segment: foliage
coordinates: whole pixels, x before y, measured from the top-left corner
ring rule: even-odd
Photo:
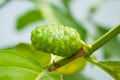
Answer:
[[[33,10],[29,11],[26,13],[20,16],[18,19],[16,27],[18,30],[24,29],[26,27],[30,24],[40,20],[43,20],[43,18],[38,10]]]
[[[78,72],[70,75],[64,75],[59,73],[60,71],[59,72],[55,71],[51,71],[50,72],[49,67],[53,66],[57,64],[57,60],[59,58],[58,62],[64,60],[62,61],[65,61],[63,63],[60,62],[60,64],[66,63],[64,65],[68,63],[68,66],[67,67],[71,68],[73,71],[73,67],[71,65],[76,66],[76,64],[75,63],[71,63],[69,66],[69,62],[74,62],[72,58],[72,60],[69,58],[64,58],[58,57],[53,60],[53,56],[55,57],[54,55],[48,54],[39,50],[39,51],[34,48],[31,44],[25,43],[20,43],[17,45],[11,45],[11,47],[9,48],[5,48],[0,50],[0,80],[92,80],[84,75]],[[37,22],[38,21],[45,21],[51,23],[57,23],[69,26],[77,30],[80,35],[82,39],[82,40],[86,41],[89,34],[89,33],[82,22],[76,20],[70,8],[70,3],[71,5],[74,0],[59,0],[59,2],[63,5],[57,5],[54,3],[48,0],[28,0],[28,2],[32,2],[36,9],[33,9],[27,12],[24,13],[26,14],[21,14],[17,19],[17,21],[16,30],[21,31],[33,23]],[[116,37],[114,37],[111,41],[104,46],[102,47],[103,53],[103,54],[102,58],[107,61],[101,61],[93,60],[89,54],[89,56],[83,55],[85,56],[82,55],[86,61],[88,61],[104,70],[105,71],[113,77],[114,79],[119,80],[120,80],[120,61],[108,61],[108,60],[113,58],[116,57],[120,58],[120,42],[118,38]],[[94,5],[89,9],[87,17],[87,22],[91,23],[95,26],[96,30],[97,33],[94,34],[92,38],[95,40],[106,33],[109,29],[108,28],[107,30],[105,25],[101,25],[95,22],[92,18],[94,16],[95,12],[97,12],[101,6],[94,6]],[[11,2],[13,1],[9,0],[6,0],[1,4],[0,5],[0,9],[2,8]],[[85,46],[85,47],[89,47],[86,43]],[[99,34],[98,35],[96,38],[95,34]],[[76,63],[79,64],[79,59]],[[62,70],[64,71],[67,70],[63,68]],[[65,62],[66,59],[66,61],[68,60],[69,61]]]

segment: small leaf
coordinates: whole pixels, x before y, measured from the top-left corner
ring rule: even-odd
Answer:
[[[31,58],[31,59],[35,60],[41,64],[41,66],[46,66],[51,62],[51,58],[52,56],[51,55],[44,52],[38,51],[36,51],[32,45],[24,43],[19,43],[21,44],[16,45],[14,49],[18,51],[19,52],[21,53],[19,54],[27,58]]]
[[[40,12],[41,11],[36,10],[33,10],[29,11],[18,18],[16,29],[17,27],[17,30],[21,30],[28,26],[30,24],[37,21],[43,20],[43,18]]]
[[[99,62],[113,73],[116,75],[117,75],[116,80],[119,80],[120,78],[120,61],[110,61],[106,62]]]

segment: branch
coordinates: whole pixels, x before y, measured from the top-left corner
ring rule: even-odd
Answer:
[[[120,25],[119,25],[114,28],[110,30],[97,40],[90,45],[92,50],[93,51],[89,53],[91,54],[88,55],[90,55],[95,51],[101,47],[108,42],[114,37],[120,33]]]
[[[70,57],[65,58],[57,62],[53,62],[52,64],[48,66],[48,68],[50,71],[54,71],[59,68],[67,64],[80,57],[85,56],[85,54],[83,50],[84,49],[80,49],[80,51],[76,52],[78,53]]]

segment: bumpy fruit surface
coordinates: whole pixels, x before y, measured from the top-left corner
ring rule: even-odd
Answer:
[[[31,38],[32,44],[36,49],[49,53],[51,53],[55,55],[66,57],[70,56],[74,54],[81,49],[82,45],[82,43],[80,41],[80,37],[78,32],[74,29],[70,27],[65,26],[57,24],[51,24],[49,25],[39,26],[35,28],[32,32]]]

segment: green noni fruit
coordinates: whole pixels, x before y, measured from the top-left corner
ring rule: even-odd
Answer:
[[[31,38],[32,44],[37,50],[40,50],[48,53],[52,53],[52,54],[64,57],[68,57],[74,54],[80,50],[82,46],[82,45],[79,33],[74,29],[70,27],[61,25],[59,24],[52,24],[48,25],[45,25],[36,27],[32,32]]]

